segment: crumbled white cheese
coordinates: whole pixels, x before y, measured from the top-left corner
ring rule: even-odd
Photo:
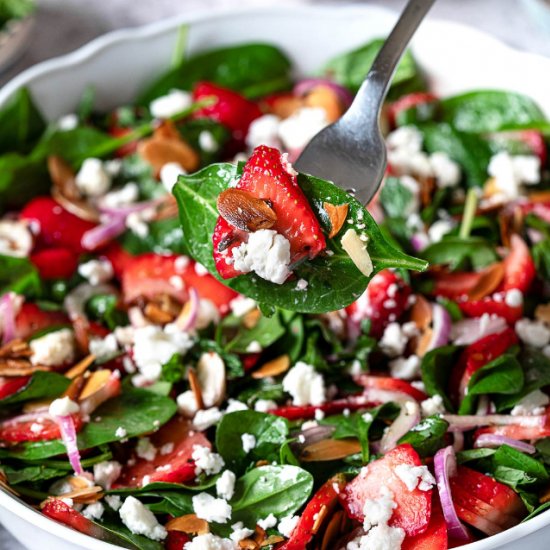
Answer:
[[[154,460],[157,453],[157,449],[152,443],[148,437],[141,437],[138,441],[135,449],[137,456],[145,460],[150,461]]]
[[[122,505],[122,501],[120,496],[118,495],[107,495],[103,498],[107,503],[114,511],[118,511]]]
[[[428,155],[422,151],[422,135],[416,127],[412,126],[403,126],[390,133],[386,139],[388,161],[394,172],[401,176],[413,174],[417,176],[425,177],[429,177],[433,175],[432,167]]]
[[[514,199],[520,196],[520,188],[522,184],[537,184],[540,180],[540,159],[535,156],[516,155],[512,157],[507,151],[501,151],[491,158],[488,168],[488,172],[494,179],[494,185],[499,193],[508,199]]]
[[[173,89],[166,95],[158,97],[150,103],[149,109],[153,117],[166,119],[176,115],[189,108],[193,104],[192,95],[185,91]]]
[[[449,157],[446,153],[440,152],[436,152],[429,155],[429,160],[433,174],[435,177],[437,186],[441,188],[448,187],[454,187],[460,182],[461,176],[460,166]]]
[[[200,493],[192,497],[193,510],[197,517],[205,520],[209,522],[226,523],[231,517],[232,509],[225,499],[218,499],[207,493]]]
[[[110,192],[104,195],[101,201],[102,206],[115,209],[135,203],[138,199],[139,195],[139,186],[134,182],[128,182],[121,188]]]
[[[534,321],[524,318],[516,322],[515,326],[515,330],[518,336],[525,344],[533,346],[533,347],[542,348],[549,344],[550,344],[550,329],[546,324],[541,321]]]
[[[370,529],[366,535],[359,537],[347,543],[346,550],[399,550],[405,538],[405,532],[402,528],[392,527],[385,524],[381,524]]]
[[[298,516],[287,515],[282,518],[281,519],[278,524],[277,529],[283,536],[289,538],[294,530],[300,519],[300,517]]]
[[[222,417],[223,413],[216,407],[210,407],[212,408],[197,411],[193,419],[193,423],[196,429],[200,431],[204,431],[210,427],[216,425]]]
[[[73,401],[67,396],[60,398],[56,399],[50,404],[49,409],[49,414],[54,417],[60,417],[78,413],[81,407],[77,403]]]
[[[100,361],[108,360],[118,353],[118,342],[114,333],[110,333],[103,338],[92,338],[89,343],[89,351]]]
[[[85,507],[82,511],[82,515],[88,519],[92,520],[96,520],[101,518],[105,510],[103,504],[100,502],[95,502]]]
[[[408,464],[400,464],[394,468],[394,472],[406,486],[409,491],[412,491],[417,488],[422,491],[427,491],[431,489],[435,483],[435,479],[428,469],[426,465],[416,466],[412,466]]]
[[[160,171],[160,179],[165,189],[170,193],[179,176],[187,174],[186,170],[177,162],[170,162],[163,165]]]
[[[507,306],[514,307],[519,307],[523,305],[523,296],[522,292],[518,289],[511,289],[506,292],[505,297],[505,302]]]
[[[218,150],[219,146],[214,137],[212,133],[206,130],[200,132],[198,141],[200,149],[208,153],[213,153]]]
[[[33,245],[33,237],[28,225],[24,221],[8,220],[0,220],[0,254],[15,257],[27,257],[31,252]]]
[[[389,149],[393,151],[399,149],[406,150],[411,153],[416,153],[422,150],[422,146],[423,140],[422,135],[418,129],[414,126],[409,125],[407,126],[402,126],[389,133],[386,139],[386,143]]]
[[[372,526],[387,523],[391,517],[397,505],[393,499],[393,494],[384,484],[380,489],[380,495],[378,499],[366,499],[363,506],[363,512],[365,517],[364,522],[364,526],[365,530],[369,530]]]
[[[230,301],[230,308],[232,313],[237,317],[241,317],[253,310],[257,307],[256,301],[241,295]]]
[[[281,143],[279,137],[279,127],[281,120],[278,116],[271,114],[266,114],[254,120],[253,120],[249,127],[245,142],[248,148],[252,150],[261,145],[272,147],[279,149],[281,148]]]
[[[97,158],[86,158],[83,163],[75,178],[75,182],[77,187],[82,194],[92,197],[98,197],[104,195],[109,189],[111,185],[111,176],[105,168],[103,162]]]
[[[175,324],[167,324],[164,328],[154,325],[149,325],[135,329],[134,338],[135,342],[133,350],[133,358],[140,372],[148,382],[153,382],[157,380],[161,373],[162,365],[166,363],[175,354],[184,354],[193,346],[193,341],[188,334],[184,332]]]
[[[238,522],[231,526],[233,531],[230,535],[230,539],[235,543],[239,543],[240,541],[249,537],[254,534],[254,530],[250,529],[244,527],[243,522]]]
[[[428,236],[431,242],[432,243],[436,243],[441,241],[443,237],[452,231],[457,224],[452,220],[438,220],[431,225],[428,230]]]
[[[254,435],[252,434],[245,433],[241,435],[241,438],[243,451],[247,454],[256,447],[256,439]]]
[[[167,442],[160,447],[159,451],[160,455],[165,456],[171,454],[173,451],[175,446],[173,442]]]
[[[522,398],[513,408],[510,414],[513,416],[536,415],[540,415],[544,414],[545,408],[550,402],[548,395],[539,390],[535,390]]]
[[[262,399],[258,399],[254,404],[254,410],[256,411],[265,413],[273,409],[277,408],[278,405],[275,401],[271,400]]]
[[[417,213],[420,207],[420,185],[416,179],[411,176],[407,175],[402,175],[399,179],[401,186],[408,190],[411,195],[411,200],[406,206],[403,212],[403,216],[406,218],[411,215]]]
[[[125,438],[127,435],[127,431],[124,427],[120,426],[116,428],[115,432],[115,436],[118,438]]]
[[[307,289],[308,285],[308,281],[307,281],[304,279],[299,279],[296,285],[296,289],[302,291]]]
[[[235,543],[231,540],[219,537],[210,533],[195,536],[191,541],[186,543],[184,547],[185,550],[235,550]]]
[[[177,396],[176,400],[179,412],[185,416],[190,417],[194,416],[198,409],[198,405],[193,391],[187,390]]]
[[[134,327],[130,325],[126,326],[115,327],[114,334],[118,342],[122,346],[129,346],[133,345],[134,341]]]
[[[47,366],[57,366],[72,362],[75,355],[75,343],[73,331],[67,328],[63,328],[46,334],[29,342],[29,345],[33,353],[30,359],[33,364],[39,364]]]
[[[245,410],[248,410],[248,406],[244,403],[238,400],[229,398],[231,399],[228,400],[228,404],[226,408],[225,413],[226,414],[233,412]]]
[[[292,396],[294,405],[320,405],[324,403],[326,399],[325,383],[322,374],[316,372],[313,366],[300,361],[293,366],[286,374],[282,382],[283,389]]]
[[[234,493],[235,484],[236,480],[236,476],[233,472],[229,470],[225,470],[222,474],[216,481],[216,492],[219,497],[229,501],[232,497]]]
[[[115,480],[121,475],[122,467],[120,463],[116,461],[104,461],[96,464],[93,467],[94,483],[106,489],[110,489]]]
[[[262,347],[260,343],[258,341],[254,340],[247,345],[246,350],[247,353],[258,353],[262,351]]]
[[[195,462],[195,474],[198,475],[202,472],[204,472],[208,475],[213,475],[219,473],[225,465],[223,458],[218,454],[213,452],[207,447],[195,445],[193,447],[192,457]]]
[[[154,219],[156,215],[156,212],[154,208],[147,208],[139,211],[131,212],[126,218],[125,223],[127,228],[133,233],[142,238],[146,238],[149,233],[149,227],[148,222]]]
[[[413,380],[419,377],[420,373],[420,358],[416,355],[412,355],[406,358],[399,357],[390,361],[389,364],[390,373],[393,378],[397,378],[405,380]]]
[[[69,131],[75,129],[78,125],[79,121],[78,116],[74,113],[69,113],[62,116],[58,119],[56,123],[57,129],[64,132]]]
[[[322,409],[318,408],[319,409],[316,409],[314,414],[315,420],[319,421],[325,418],[325,413]]]
[[[409,339],[417,333],[416,325],[412,322],[406,323],[402,325],[396,322],[393,322],[388,324],[384,331],[382,338],[379,343],[380,347],[385,354],[390,357],[397,357],[403,354]]]
[[[277,524],[277,519],[272,512],[266,518],[258,520],[257,524],[263,529],[266,530],[270,528],[275,527]]]
[[[294,112],[293,114],[279,123],[278,133],[279,137],[287,150],[294,151],[303,149],[313,137],[329,124],[325,109],[318,107],[302,107]]]
[[[423,416],[430,416],[444,413],[445,409],[442,396],[437,394],[421,402],[421,408]]]
[[[286,280],[290,273],[288,267],[290,263],[290,243],[285,237],[270,229],[262,229],[249,234],[248,241],[232,249],[232,255],[233,265],[236,270],[244,273],[255,272],[262,278],[280,285]]]
[[[167,532],[165,528],[159,524],[156,518],[152,512],[142,504],[139,500],[132,496],[128,496],[119,510],[119,514],[121,519],[124,524],[132,533],[136,534],[143,535],[153,540],[162,540],[166,538]]]

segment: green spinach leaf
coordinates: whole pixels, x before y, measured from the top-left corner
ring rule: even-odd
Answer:
[[[225,347],[226,350],[234,353],[244,353],[249,352],[249,346],[254,343],[258,343],[262,349],[269,347],[285,334],[286,330],[281,322],[278,313],[270,317],[262,315],[256,325],[252,328],[241,327],[236,335]]]
[[[415,426],[399,440],[399,444],[410,443],[421,457],[433,456],[437,451],[446,445],[445,437],[449,424],[443,419],[436,415],[425,418]]]
[[[70,384],[70,380],[64,376],[53,372],[43,371],[37,371],[32,376],[27,385],[17,392],[1,400],[0,401],[0,406],[12,405],[35,399],[41,399],[54,398],[59,396],[67,389]]]
[[[459,346],[447,345],[433,350],[427,353],[422,359],[421,366],[422,379],[425,385],[426,391],[430,396],[441,395],[447,410],[453,411],[454,407],[450,399],[447,394],[447,390],[452,370],[458,360],[461,350]]]
[[[10,256],[0,255],[0,294],[10,291],[30,297],[36,296],[40,293],[41,287],[41,283],[40,278],[36,269],[29,259]]]

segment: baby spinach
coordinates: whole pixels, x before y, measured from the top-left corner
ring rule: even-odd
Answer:
[[[404,216],[404,212],[410,211],[410,206],[414,199],[413,194],[405,185],[401,184],[400,179],[395,177],[387,177],[380,193],[380,201],[385,212],[391,218]]]
[[[0,30],[9,21],[12,19],[18,19],[23,18],[31,14],[35,8],[35,0],[0,0]]]
[[[208,118],[201,118],[199,119],[192,119],[181,125],[178,129],[185,141],[195,149],[199,153],[201,166],[205,166],[217,161],[223,156],[222,153],[231,136],[230,132],[227,127],[218,122]],[[216,145],[215,149],[211,151],[201,147],[201,134],[204,132],[209,133]]]
[[[545,281],[550,281],[550,239],[546,238],[535,244],[531,249],[533,258],[534,259],[538,275]]]
[[[148,224],[149,230],[146,236],[139,235],[129,230],[119,237],[119,241],[124,249],[132,255],[137,255],[148,252],[154,252],[160,254],[174,253],[177,254],[185,254],[185,250],[182,244],[182,230],[178,218],[168,218],[151,222]]]
[[[42,465],[25,466],[21,468],[16,469],[10,466],[3,464],[2,469],[7,476],[10,485],[16,485],[22,483],[38,483],[44,481],[62,477],[67,475],[67,471],[49,467]]]
[[[248,97],[253,98],[289,88],[291,84],[290,75],[291,63],[282,51],[271,45],[260,43],[251,43],[235,46],[231,46],[199,53],[185,60],[161,76],[148,88],[141,95],[137,102],[141,104],[148,104],[156,98],[166,94],[173,89],[191,90],[194,84],[200,81],[208,81],[236,91]]]
[[[0,294],[11,291],[28,296],[35,296],[40,293],[41,285],[40,278],[36,269],[32,263],[26,258],[13,257],[13,256],[0,255]]]
[[[113,294],[98,294],[89,299],[85,305],[85,310],[88,317],[103,324],[112,331],[118,326],[122,326],[128,324],[128,317],[125,311],[117,308],[119,300],[117,296]]]
[[[410,443],[421,457],[433,456],[438,450],[446,445],[445,437],[448,429],[448,422],[436,415],[425,418],[415,426],[399,440],[399,444]]]
[[[496,466],[503,466],[524,472],[540,481],[546,481],[549,477],[548,473],[544,465],[538,460],[507,445],[502,445],[497,450],[492,459]]]
[[[121,523],[119,515],[113,511],[107,510],[102,516],[100,520],[95,521],[96,524],[101,526],[107,533],[109,540],[112,544],[133,550],[161,550],[165,547],[162,543],[152,540],[144,536],[132,533],[126,526]]]
[[[252,274],[247,274],[223,282],[228,286],[260,302],[290,310],[315,313],[337,310],[347,305],[360,296],[366,287],[370,279],[361,274],[349,256],[342,248],[338,238],[327,240],[328,249],[334,254],[330,255],[322,254],[312,261],[305,261],[295,269],[296,278],[304,278],[309,284],[305,290],[298,290],[294,279],[277,286]],[[216,204],[218,195],[240,177],[240,171],[237,166],[226,163],[212,165],[194,174],[180,177],[173,190],[179,205],[180,218],[184,234],[184,243],[191,256],[206,267],[214,276],[221,280],[216,270],[212,254],[212,235],[218,216]],[[369,238],[367,248],[374,266],[374,273],[389,267],[400,267],[408,269],[424,270],[428,264],[398,251],[386,242],[375,222],[362,205],[345,192],[328,182],[301,173],[298,181],[325,231],[329,232],[330,224],[322,206],[325,201],[334,204],[349,204],[348,220],[353,221],[346,228],[361,226]]]
[[[480,448],[478,449],[468,449],[461,451],[457,453],[457,461],[459,464],[463,464],[467,462],[484,459],[489,457],[495,454],[497,450],[490,448]]]
[[[64,376],[53,372],[43,371],[37,371],[32,376],[27,385],[17,392],[5,398],[0,400],[0,407],[10,405],[21,403],[31,400],[54,398],[62,394],[70,384],[70,380]]]
[[[289,429],[286,419],[269,414],[248,410],[244,410],[227,414],[221,419],[216,432],[216,448],[223,458],[227,466],[238,473],[244,471],[249,464],[261,460],[272,462],[278,460],[280,446],[287,440]],[[241,437],[244,434],[254,435],[256,442],[254,448],[247,453],[243,449],[243,443]]]
[[[256,342],[264,349],[274,343],[285,334],[286,330],[281,321],[277,313],[269,317],[262,315],[256,325],[251,328],[247,328],[242,325],[234,338],[224,347],[226,351],[234,353],[247,353],[250,345]]]

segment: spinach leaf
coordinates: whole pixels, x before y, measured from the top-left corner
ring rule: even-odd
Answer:
[[[67,471],[53,468],[41,465],[26,466],[16,469],[4,464],[2,465],[2,469],[7,476],[10,485],[16,485],[22,483],[34,483],[62,477],[67,475]]]
[[[119,515],[113,511],[107,510],[99,521],[94,521],[109,533],[110,537],[109,542],[133,550],[161,550],[165,547],[162,543],[152,540],[144,536],[132,533],[126,526],[121,523]]]
[[[480,448],[478,449],[468,449],[457,453],[457,463],[462,464],[471,461],[483,459],[490,457],[496,453],[496,449],[486,448]]]
[[[199,153],[201,166],[205,166],[217,161],[219,161],[225,147],[229,141],[231,136],[230,132],[227,127],[216,121],[206,118],[199,119],[191,119],[178,128],[185,141]],[[213,150],[207,150],[201,147],[201,136],[204,132],[209,133],[217,147]]]
[[[10,291],[28,296],[35,296],[40,293],[41,285],[40,278],[36,269],[29,259],[3,255],[0,255],[0,294]]]
[[[470,92],[452,97],[443,99],[440,106],[442,112],[443,120],[462,132],[479,133],[495,132],[511,125],[527,125],[545,118],[543,113],[533,100],[521,94],[517,93],[495,90],[483,90]]]
[[[545,463],[550,465],[550,438],[545,438],[538,440],[535,444],[537,450],[540,454],[542,459]]]
[[[346,52],[335,57],[327,62],[322,69],[321,74],[348,88],[354,93],[358,91],[385,40],[383,39],[376,39],[354,50]],[[392,86],[396,94],[400,93],[397,88],[401,88],[411,83],[417,84],[422,88],[416,63],[410,51],[408,49],[403,56],[396,70],[392,80]]]
[[[454,407],[450,399],[447,394],[447,390],[452,370],[458,360],[461,350],[459,346],[447,345],[433,350],[427,353],[422,359],[421,366],[422,379],[425,385],[426,391],[430,396],[441,395],[447,410],[453,411]]]
[[[531,485],[537,482],[537,478],[530,474],[522,470],[502,465],[497,465],[492,473],[495,479],[517,491],[518,491],[518,486]]]
[[[8,152],[13,152],[26,153],[31,150],[34,144],[46,128],[45,122],[40,112],[34,103],[27,88],[20,88],[0,111],[0,154]]]
[[[81,450],[88,449],[107,443],[120,440],[115,434],[119,427],[126,431],[126,437],[133,437],[154,431],[169,420],[176,411],[176,405],[173,400],[143,389],[125,389],[119,397],[109,400],[96,410],[91,420],[78,435],[78,445]],[[38,460],[65,453],[65,445],[59,440],[26,443],[15,449],[6,453],[7,456],[24,460]],[[101,418],[101,422],[97,422],[96,418]]]
[[[549,478],[548,473],[544,465],[538,460],[515,449],[507,445],[501,445],[492,458],[495,465],[502,466],[522,471],[539,481],[544,481]]]
[[[523,387],[524,379],[524,374],[520,363],[512,354],[504,354],[480,368],[470,377],[466,394],[459,408],[459,414],[471,414],[475,408],[476,396],[481,395],[504,394],[516,394],[518,390]]]
[[[0,3],[0,30],[10,19],[20,19],[32,13],[35,8],[35,0],[2,0]]]
[[[279,315],[276,314],[270,317],[262,315],[256,325],[252,328],[248,329],[242,325],[234,338],[226,345],[225,350],[235,353],[244,353],[248,352],[248,348],[253,342],[257,342],[263,350],[268,347],[284,335],[286,331],[280,320]]]
[[[118,326],[126,325],[128,323],[128,319],[127,315],[124,311],[117,308],[119,300],[117,296],[112,294],[98,294],[89,299],[85,305],[85,311],[89,318],[102,323],[103,324],[112,331]]]
[[[35,399],[41,399],[54,398],[59,396],[67,389],[70,384],[70,380],[64,376],[53,372],[43,371],[37,371],[32,376],[27,385],[17,392],[5,398],[0,400],[0,406],[12,405]]]
[[[425,418],[415,426],[399,440],[399,444],[410,443],[421,457],[433,456],[437,451],[446,445],[445,438],[449,424],[443,419],[436,415]]]
[[[138,104],[148,104],[157,97],[167,94],[172,89],[191,90],[194,84],[202,80],[211,82],[236,91],[250,98],[258,97],[291,87],[290,73],[291,65],[287,57],[277,48],[271,45],[259,43],[252,43],[212,50],[194,55],[163,75],[147,89],[138,99]]]
[[[328,240],[328,248],[333,252],[332,256],[324,255],[303,263],[295,269],[296,276],[309,282],[306,290],[297,290],[295,281],[289,281],[277,286],[252,274],[242,275],[223,283],[261,303],[268,303],[275,307],[313,313],[337,310],[349,304],[361,294],[367,286],[369,279],[361,274],[336,238]],[[184,243],[190,254],[220,280],[212,256],[212,235],[218,216],[216,205],[218,195],[240,177],[239,168],[231,164],[214,164],[190,176],[180,176],[173,190],[178,202]],[[362,205],[342,190],[330,183],[311,176],[300,174],[299,183],[326,232],[330,230],[330,224],[322,207],[325,200],[334,204],[349,204],[348,218],[354,222],[349,227],[361,225],[369,237],[367,248],[374,266],[374,272],[390,267],[422,270],[426,268],[426,263],[406,255],[391,247],[383,238],[375,222]]]
[[[286,419],[269,414],[248,410],[244,410],[227,414],[221,419],[216,432],[216,447],[228,467],[238,473],[243,472],[249,464],[261,460],[272,462],[278,460],[280,447],[285,443],[289,431]],[[256,441],[255,447],[247,453],[243,449],[242,434],[249,434],[254,436]]]
[[[550,239],[546,238],[535,244],[531,249],[533,258],[534,259],[538,275],[545,281],[550,281]]]
[[[182,254],[186,253],[185,248],[182,243],[183,237],[182,230],[178,218],[167,218],[162,220],[154,221],[148,223],[149,232],[144,237],[129,230],[122,234],[118,239],[124,249],[132,255],[137,255],[148,252],[154,252],[158,254],[165,254],[169,253]]]
[[[542,504],[529,513],[529,515],[524,518],[523,519],[521,523],[524,523],[529,520],[542,513],[550,508],[550,501],[543,504]]]
[[[403,216],[405,212],[409,211],[411,204],[414,199],[413,194],[410,190],[401,183],[399,178],[393,177],[388,177],[385,182],[380,193],[380,201],[385,212],[391,218]]]

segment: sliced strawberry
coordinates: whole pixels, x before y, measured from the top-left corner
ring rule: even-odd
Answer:
[[[37,269],[41,277],[46,280],[59,279],[69,279],[75,272],[78,265],[78,254],[67,248],[55,247],[57,248],[49,248],[38,251],[31,255],[30,259]]]
[[[55,311],[47,311],[40,309],[35,303],[25,302],[21,307],[16,317],[16,338],[28,338],[38,331],[61,325],[69,324],[69,319],[63,312]]]
[[[387,376],[377,376],[364,374],[355,379],[356,383],[366,388],[372,388],[387,391],[404,393],[419,401],[427,400],[427,395],[413,386],[408,382],[403,380],[394,378]]]
[[[435,498],[432,507],[432,512],[430,522],[426,531],[418,535],[411,537],[406,537],[401,546],[401,550],[447,550],[448,544],[447,528],[439,500]]]
[[[290,420],[307,419],[314,419],[316,411],[320,410],[327,416],[339,414],[346,410],[353,411],[372,408],[380,403],[367,401],[363,396],[352,396],[350,397],[336,400],[317,406],[310,405],[300,406],[295,405],[278,407],[269,411],[272,414],[286,418]]]
[[[245,166],[242,177],[238,183],[236,188],[248,191],[255,197],[269,201],[278,219],[272,229],[286,237],[290,241],[291,255],[291,262],[294,263],[306,257],[313,259],[327,246],[318,221],[312,209],[297,182],[296,176],[288,172],[278,150],[265,146],[261,146],[256,148]],[[223,278],[229,278],[238,274],[227,260],[232,258],[232,250],[246,239],[246,233],[235,229],[220,216],[216,225],[213,238],[214,254],[217,270]]]
[[[457,303],[463,313],[470,317],[480,317],[485,314],[492,315],[496,315],[505,319],[508,324],[513,324],[523,316],[523,306],[516,306],[518,307],[509,306],[503,299],[497,300],[490,296],[480,300],[468,301],[458,301]]]
[[[100,251],[99,255],[109,260],[113,268],[114,273],[117,278],[120,279],[126,267],[133,262],[134,256],[126,251],[117,241],[113,241],[104,249]]]
[[[80,532],[100,540],[106,540],[105,535],[106,531],[63,502],[60,498],[49,498],[42,507],[42,513],[50,518],[70,527]]]
[[[528,291],[536,275],[536,268],[528,247],[521,237],[513,233],[510,243],[510,252],[504,261],[505,272],[501,291],[507,291],[513,289],[517,289],[524,293]]]
[[[432,495],[432,490],[422,491],[416,487],[412,492],[394,472],[396,466],[403,464],[413,466],[420,466],[421,462],[418,455],[411,445],[405,444],[395,448],[381,458],[370,463],[362,469],[358,476],[350,482],[339,496],[342,504],[350,517],[363,523],[364,517],[363,509],[366,499],[379,499],[381,486],[386,486],[393,494],[393,499],[397,505],[389,522],[391,526],[403,528],[408,536],[413,536],[423,533],[427,530],[430,520],[432,507],[431,503]]]
[[[35,418],[29,420],[28,415],[22,415],[19,420],[18,417],[12,419],[6,420],[0,424],[0,441],[15,443],[31,441],[44,441],[58,439],[61,437],[59,426],[53,419],[46,417],[40,418],[37,414]],[[83,421],[79,415],[72,415],[74,422],[76,431],[79,431],[83,425]],[[39,430],[38,426],[42,427]]]
[[[324,483],[308,503],[288,540],[277,549],[280,550],[301,550],[305,549],[319,528],[319,525],[316,525],[318,516],[323,507],[328,510],[326,516],[330,517],[332,511],[338,502],[338,496],[344,489],[346,485],[346,477],[342,474],[338,474]]]
[[[61,206],[51,197],[37,197],[26,204],[20,215],[21,219],[29,220],[33,224],[39,229],[38,242],[41,246],[50,247],[58,246],[68,248],[76,253],[82,253],[84,250],[81,244],[82,237],[85,232],[95,227],[94,223],[82,219],[67,211]]]
[[[200,82],[195,85],[193,92],[193,100],[198,101],[209,98],[215,98],[215,103],[207,107],[204,107],[195,114],[196,117],[204,117],[213,119],[227,126],[233,133],[233,137],[238,140],[244,140],[251,122],[262,115],[261,111],[257,105],[236,92],[216,85],[208,82]]]
[[[137,458],[132,466],[126,466],[118,480],[114,484],[113,488],[128,487],[141,487],[146,477],[149,482],[159,481],[177,483],[184,483],[192,481],[195,477],[195,466],[192,460],[193,447],[196,445],[210,448],[211,444],[201,432],[194,430],[191,423],[179,415],[151,436],[151,441],[158,450],[154,459],[150,461],[142,458]],[[162,455],[162,448],[167,445],[170,451]]]
[[[540,426],[522,426],[518,424],[514,424],[502,426],[489,426],[475,431],[474,438],[475,439],[483,434],[493,434],[519,440],[535,440],[550,437],[550,422],[547,415],[547,419],[544,425]]]
[[[136,139],[135,141],[131,141],[120,147],[116,150],[115,155],[120,158],[133,154],[137,151],[138,142]],[[125,128],[115,125],[109,129],[109,134],[114,137],[123,137],[133,131],[133,128]]]
[[[20,376],[15,378],[0,377],[0,400],[4,399],[13,395],[26,386],[29,382],[31,377],[29,376]]]
[[[477,286],[484,272],[442,272],[434,274],[434,286],[430,293],[434,295],[456,300],[466,297],[471,290]]]
[[[374,276],[362,296],[345,309],[353,322],[360,322],[369,318],[371,322],[371,334],[377,338],[381,337],[386,326],[391,322],[397,320],[407,307],[409,297],[412,289],[400,277],[390,270],[383,270]]]
[[[403,112],[416,107],[417,108],[438,101],[438,98],[434,95],[428,92],[414,92],[403,96],[389,105],[387,109],[387,114],[391,125],[396,126],[399,114]]]
[[[185,544],[191,540],[187,534],[182,532],[176,531],[169,531],[167,537],[164,542],[165,550],[184,550]]]
[[[195,288],[201,299],[207,299],[211,301],[217,306],[221,313],[226,313],[229,309],[229,302],[239,295],[236,292],[219,282],[211,275],[203,271],[193,260],[174,255],[164,256],[153,253],[147,253],[127,260],[122,276],[122,285],[125,302],[131,302],[141,296],[152,298],[160,293],[168,294],[182,302],[187,299],[188,288]]]

